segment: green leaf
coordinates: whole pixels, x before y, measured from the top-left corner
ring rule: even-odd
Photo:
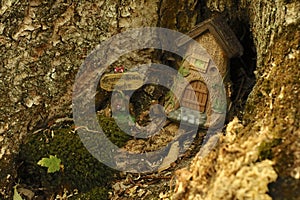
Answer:
[[[13,200],[23,200],[21,196],[18,192],[17,189],[17,185],[13,187],[14,189],[14,191]]]
[[[39,160],[37,164],[41,166],[46,167],[48,168],[47,172],[49,173],[53,173],[60,170],[60,168],[61,160],[55,156],[50,155],[50,157],[48,158],[43,158],[40,160]]]

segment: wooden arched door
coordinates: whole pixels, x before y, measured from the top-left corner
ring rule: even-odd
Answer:
[[[189,108],[193,110],[196,110],[201,112],[202,113],[206,111],[206,106],[208,98],[208,91],[205,83],[201,81],[192,81],[190,84],[192,88],[188,87],[185,90],[181,99],[181,106]],[[193,91],[194,93],[196,95],[193,95]]]

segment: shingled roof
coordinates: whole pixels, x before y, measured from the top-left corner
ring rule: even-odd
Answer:
[[[190,31],[186,34],[191,38],[194,39],[196,38],[205,32],[208,31],[214,36],[217,42],[223,49],[228,56],[229,58],[241,56],[243,53],[243,48],[239,41],[233,32],[228,25],[221,16],[219,16],[212,18],[208,19],[197,25]],[[177,40],[177,46],[181,46],[185,44],[191,40],[186,40],[186,36],[181,39]]]

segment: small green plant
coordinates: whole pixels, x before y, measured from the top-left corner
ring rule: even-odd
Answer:
[[[37,164],[41,166],[46,167],[48,168],[47,173],[53,173],[59,171],[61,167],[61,160],[55,156],[50,155],[50,157],[48,158],[43,158],[40,160],[39,160]]]
[[[190,74],[190,73],[189,69],[184,66],[184,64],[188,56],[186,56],[182,61],[178,70],[178,74],[179,73],[184,77]]]
[[[190,74],[189,69],[185,67],[183,65],[181,66],[180,67],[178,71],[183,77],[184,77]]]
[[[172,90],[167,93],[165,97],[166,102],[165,104],[165,108],[168,108],[166,107],[171,106],[173,109],[176,103],[175,97],[173,92],[172,91],[176,89],[178,84],[182,84],[181,83],[180,81],[178,82],[174,82],[173,87],[172,85]],[[182,77],[185,77],[189,75],[190,73],[189,69],[184,66],[184,64],[188,56],[187,56],[185,57],[184,57],[180,64],[178,71],[178,73],[182,76],[178,76],[176,77],[180,79],[179,80],[182,80]],[[174,81],[176,80],[175,78]]]
[[[175,101],[175,97],[173,93],[171,92],[173,91],[170,91],[166,94],[165,99],[166,99],[165,108],[168,108],[166,107],[171,106],[173,109],[174,107],[176,102]]]
[[[18,184],[13,187],[14,189],[13,200],[23,200],[20,194],[18,193],[17,188]]]

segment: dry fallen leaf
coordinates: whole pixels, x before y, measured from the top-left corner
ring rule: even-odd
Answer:
[[[23,195],[25,196],[30,200],[32,200],[35,194],[34,192],[28,189],[24,188],[20,187],[22,188],[18,188],[18,192]]]
[[[167,169],[171,166],[171,163],[175,162],[177,159],[179,155],[179,142],[177,141],[175,142],[171,145],[168,155],[167,155],[164,159],[158,170],[158,172],[160,172]]]

